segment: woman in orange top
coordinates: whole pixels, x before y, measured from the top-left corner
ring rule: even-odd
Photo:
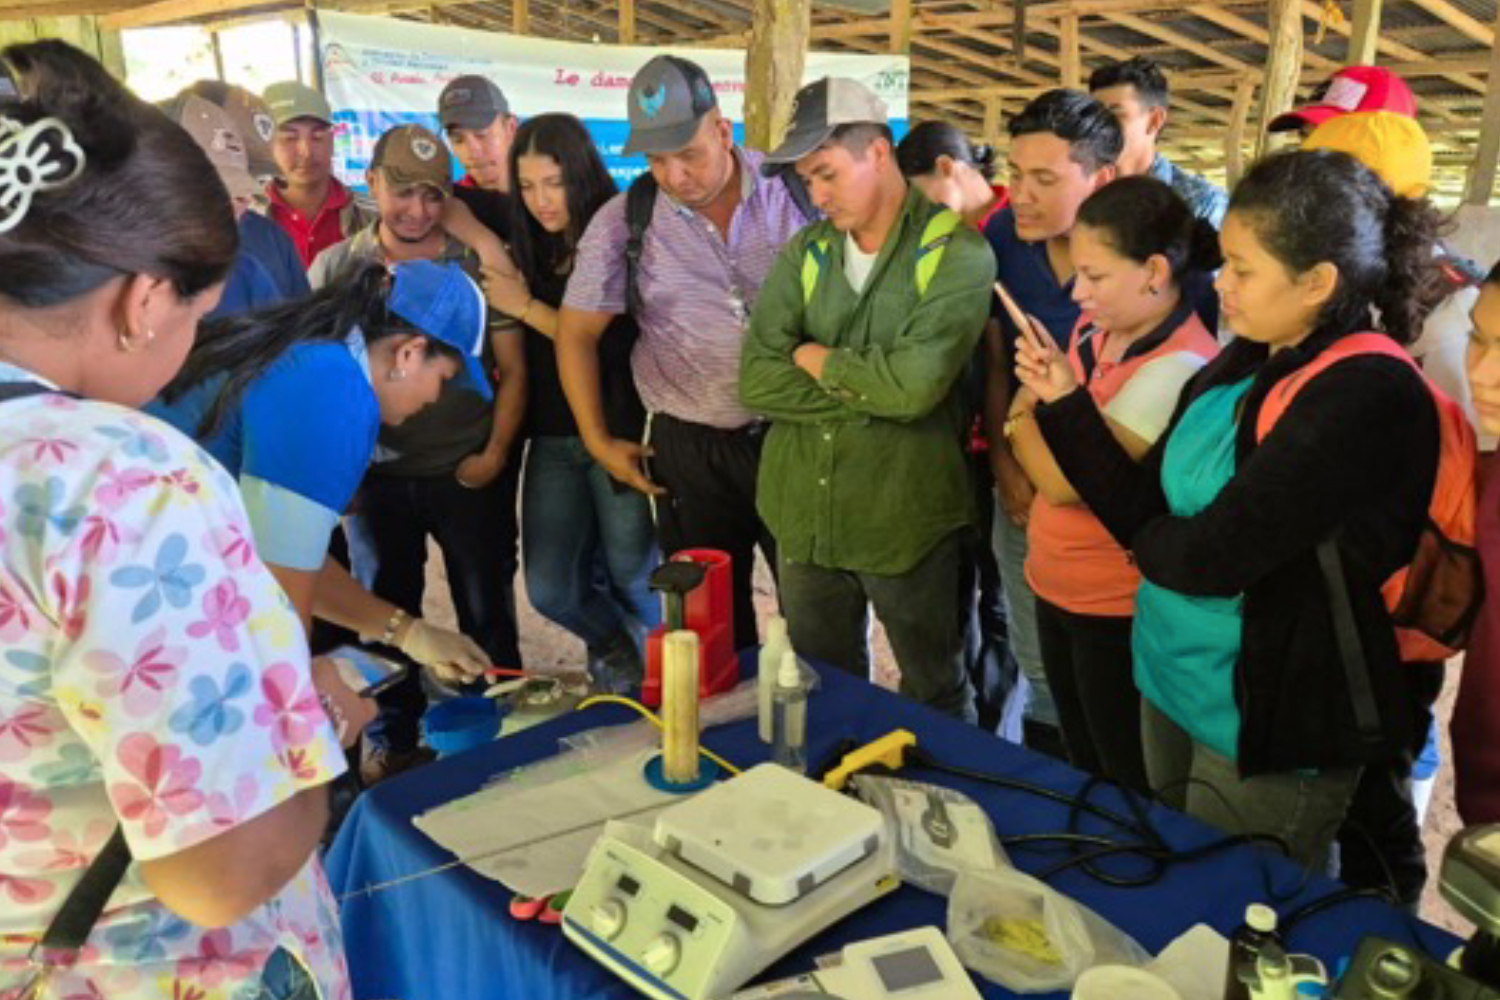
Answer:
[[[1140,176],[1113,181],[1081,206],[1071,242],[1076,274],[1073,296],[1084,312],[1072,337],[1067,366],[1054,364],[1051,377],[1063,386],[1084,385],[1122,446],[1139,460],[1166,428],[1185,383],[1217,352],[1217,344],[1180,290],[1183,277],[1190,272],[1212,270],[1220,264],[1217,235],[1211,225],[1196,219],[1181,197],[1155,178]],[[1065,747],[1072,765],[1142,792],[1149,792],[1141,743],[1139,695],[1132,678],[1131,623],[1139,575],[1127,553],[1082,502],[1055,462],[1031,416],[1037,397],[1024,388],[1016,396],[1005,428],[1015,454],[1038,491],[1029,517],[1027,578],[1035,593],[1043,665],[1056,702]]]

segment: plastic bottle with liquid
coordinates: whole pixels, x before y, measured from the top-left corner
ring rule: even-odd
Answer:
[[[795,653],[789,650],[784,655],[777,673],[772,702],[772,759],[776,763],[800,774],[805,774],[807,767],[806,732],[808,691]]]
[[[1264,904],[1252,904],[1246,908],[1245,923],[1234,932],[1229,941],[1229,958],[1223,995],[1224,1000],[1252,1000],[1248,981],[1256,976],[1258,958],[1263,948],[1274,944],[1279,950],[1281,943],[1277,930],[1277,913]]]
[[[772,698],[783,657],[788,652],[792,651],[787,622],[783,617],[775,616],[768,622],[766,640],[759,653],[757,682],[758,700],[758,723],[760,740],[765,743],[772,743]]]

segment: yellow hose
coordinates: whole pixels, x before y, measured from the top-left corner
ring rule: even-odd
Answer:
[[[659,731],[664,727],[658,716],[640,702],[619,695],[595,695],[584,700],[578,705],[576,710],[581,711],[597,704],[617,704],[633,709],[644,717]],[[699,751],[701,755],[715,763],[732,775],[739,775],[743,771],[700,744]]]

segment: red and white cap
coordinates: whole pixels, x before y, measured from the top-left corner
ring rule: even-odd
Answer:
[[[1416,119],[1416,103],[1410,88],[1402,78],[1383,66],[1352,66],[1338,70],[1325,86],[1314,92],[1310,103],[1273,119],[1269,126],[1269,132],[1286,131],[1308,126],[1315,127],[1343,115],[1358,112],[1385,111]]]

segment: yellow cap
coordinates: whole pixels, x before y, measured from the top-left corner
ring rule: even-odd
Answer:
[[[1433,161],[1432,150],[1424,131],[1414,119],[1389,111],[1352,112],[1333,118],[1317,127],[1303,144],[1304,149],[1331,149],[1351,155],[1377,174],[1398,195],[1415,198],[1424,196],[1430,187]]]

